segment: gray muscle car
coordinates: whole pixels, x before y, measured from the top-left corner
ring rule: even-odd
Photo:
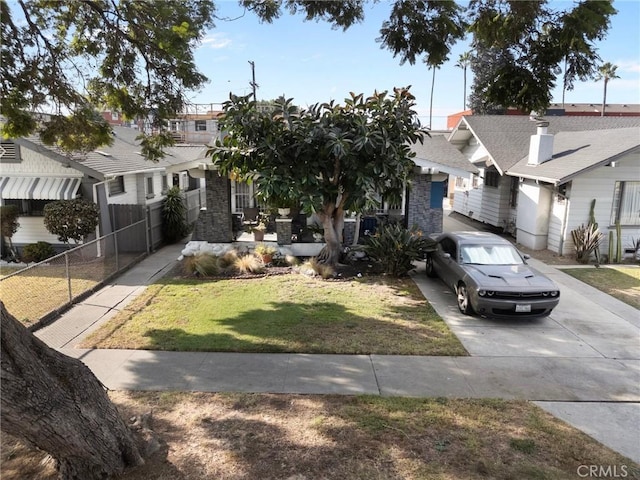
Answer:
[[[520,253],[508,240],[491,233],[474,231],[445,233],[437,236],[435,251],[429,253],[426,259],[426,273],[432,277],[439,277],[456,293],[458,308],[462,313],[470,315],[474,313],[489,317],[540,317],[548,315],[559,302],[560,291],[554,282],[525,262],[529,257]]]

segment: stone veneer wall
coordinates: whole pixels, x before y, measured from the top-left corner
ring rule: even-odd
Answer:
[[[204,241],[212,243],[229,243],[233,241],[233,231],[231,209],[231,193],[230,182],[228,178],[220,176],[217,171],[205,171],[206,193],[206,209],[202,209],[198,217],[192,239],[198,241]]]
[[[438,208],[431,208],[431,188],[432,182],[431,175],[415,175],[412,188],[409,193],[409,200],[407,206],[408,220],[407,224],[409,229],[415,225],[426,235],[433,233],[440,233],[443,229],[443,212],[442,207]]]

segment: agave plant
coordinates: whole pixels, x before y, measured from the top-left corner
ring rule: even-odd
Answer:
[[[571,231],[573,241],[576,251],[576,260],[581,263],[588,263],[592,253],[599,251],[598,249],[603,238],[603,234],[599,230],[596,223],[589,223],[587,226],[583,224],[576,229]]]
[[[374,235],[368,238],[366,244],[360,248],[375,262],[381,266],[386,274],[398,277],[406,275],[415,268],[414,261],[424,259],[427,251],[434,247],[434,240],[424,236],[416,229],[407,229],[397,224],[389,224],[384,226]]]

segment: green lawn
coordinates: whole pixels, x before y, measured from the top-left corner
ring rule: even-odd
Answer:
[[[248,279],[201,280],[167,279],[150,287],[124,311],[84,342],[84,348],[118,348],[190,351],[280,352],[359,354],[466,355],[466,351],[422,295],[412,280],[371,277],[350,281],[326,281],[297,274]]]
[[[620,300],[637,309],[640,309],[640,268],[632,267],[618,266],[614,267],[561,269],[562,271]]]

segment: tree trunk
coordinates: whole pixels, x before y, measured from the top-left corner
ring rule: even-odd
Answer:
[[[128,467],[144,463],[140,450],[132,432],[121,418],[115,406],[111,403],[103,386],[88,368],[80,361],[64,355],[50,348],[32,334],[10,314],[6,310],[4,304],[0,301],[1,329],[1,384],[0,388],[1,424],[2,430],[50,454],[56,461],[60,478],[81,480],[102,479],[121,473]]]
[[[604,88],[603,101],[602,105],[601,116],[604,117],[605,115],[606,104],[607,88],[608,79],[606,76],[604,79]]]
[[[344,225],[344,211],[331,208],[331,209],[318,215],[322,223],[324,231],[325,246],[317,256],[317,260],[321,263],[332,266],[336,266],[339,262],[342,251],[342,233]]]

